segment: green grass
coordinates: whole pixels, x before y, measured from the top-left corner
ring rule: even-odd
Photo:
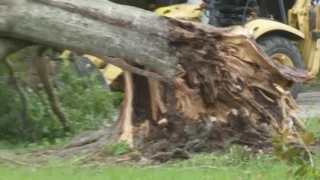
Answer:
[[[316,116],[317,117],[312,117],[304,119],[303,122],[306,124],[308,131],[314,133],[316,137],[320,137],[320,117]]]
[[[73,163],[67,162],[61,162],[54,159],[46,164],[39,168],[18,166],[10,166],[7,164],[0,164],[0,180],[45,180],[85,180],[89,179],[114,180],[154,180],[193,180],[198,179],[203,180],[207,179],[240,180],[262,180],[287,179],[287,173],[291,170],[296,171],[300,166],[293,164],[289,164],[273,156],[269,156],[260,154],[255,156],[245,152],[243,147],[237,146],[233,150],[225,153],[199,154],[188,160],[171,162],[156,167],[144,166],[104,165],[90,165],[86,164],[84,167],[80,167],[77,161]],[[316,136],[320,137],[320,117],[314,117],[304,120],[309,128],[310,131],[316,133]],[[12,150],[14,151],[21,150],[22,146],[11,146],[4,142],[0,142],[0,149]],[[316,152],[315,159],[316,164],[320,164],[320,153]],[[314,179],[310,176],[304,176],[303,180]]]
[[[211,154],[212,155],[198,155],[190,160],[180,162],[172,164],[167,164],[161,167],[154,168],[146,167],[120,166],[104,166],[90,167],[64,166],[60,167],[55,165],[41,168],[13,167],[5,165],[0,165],[0,180],[4,179],[19,180],[21,179],[26,180],[44,180],[56,179],[63,180],[84,180],[88,179],[119,180],[135,179],[144,180],[154,179],[165,180],[170,179],[174,180],[179,179],[183,180],[206,179],[243,180],[270,179],[285,179],[286,173],[295,166],[285,164],[284,162],[270,157],[262,156],[258,158],[249,158],[248,161],[236,161],[232,156]],[[305,177],[304,179],[313,179]]]

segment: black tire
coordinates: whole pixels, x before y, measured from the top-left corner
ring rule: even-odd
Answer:
[[[85,57],[81,56],[79,56],[74,63],[75,63],[77,69],[79,74],[82,77],[86,77],[84,76],[90,77],[93,72],[98,72],[97,80],[99,81],[103,89],[109,89],[108,83],[107,82],[103,76],[103,75],[95,65],[92,61]]]
[[[289,57],[293,65],[297,68],[301,69],[305,69],[304,63],[303,62],[303,58],[299,50],[290,40],[280,36],[267,36],[260,38],[256,42],[260,45],[267,55],[271,56],[272,55],[278,53],[284,54]],[[303,84],[301,83],[297,83],[293,85],[292,85],[290,89],[291,94],[294,99],[296,99],[297,98],[299,93],[303,91]]]
[[[68,68],[71,70],[75,71],[81,77],[90,77],[93,72],[98,72],[97,80],[98,80],[101,85],[103,89],[107,89],[110,90],[110,88],[108,84],[103,75],[95,65],[94,63],[87,58],[82,56],[74,56],[75,60],[71,63],[70,64]],[[54,74],[57,75],[60,71],[60,63],[54,67]],[[56,87],[59,87],[59,83],[57,82],[55,83]]]

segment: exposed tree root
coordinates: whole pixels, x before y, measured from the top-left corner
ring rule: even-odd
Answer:
[[[172,21],[177,24],[175,29],[173,29],[173,46],[177,47],[178,51],[186,57],[183,58],[191,57],[190,59],[181,61],[181,63],[186,72],[185,78],[186,84],[192,91],[197,92],[193,97],[201,96],[203,109],[194,114],[213,112],[219,122],[228,124],[230,126],[242,136],[243,140],[254,144],[260,141],[266,140],[288,128],[292,131],[293,119],[290,110],[298,108],[288,91],[280,91],[272,83],[287,84],[283,89],[288,89],[295,82],[299,82],[304,81],[307,77],[307,72],[303,70],[293,69],[276,64],[266,55],[260,50],[255,42],[249,39],[245,29],[240,27],[236,27],[228,29],[216,29],[212,28],[208,29],[206,25],[195,25],[191,23],[183,23],[179,21]],[[198,105],[191,105],[188,110],[201,107]],[[190,102],[196,102],[194,99]]]
[[[119,141],[123,141],[123,140],[128,142],[131,148],[133,148],[133,134],[132,119],[132,115],[133,109],[132,111],[133,95],[133,87],[132,76],[130,72],[126,71],[124,72],[125,90],[125,100],[124,100],[122,112],[120,118],[121,130],[119,138],[118,142]]]

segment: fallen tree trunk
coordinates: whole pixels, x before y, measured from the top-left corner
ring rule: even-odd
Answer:
[[[126,59],[145,66],[170,78],[179,71],[174,66],[178,61],[177,52],[168,45],[168,41],[170,34],[171,25],[168,20],[157,15],[140,9],[116,4],[103,0],[90,1],[80,0],[70,2],[62,0],[58,1],[36,0],[6,0],[1,1],[0,28],[0,34],[28,40],[34,42],[44,44],[63,49],[69,49],[76,52],[90,54],[102,58],[107,55]]]
[[[175,147],[179,146],[188,149],[193,146],[194,140],[198,142],[206,141],[206,148],[213,146],[212,140],[219,140],[236,135],[241,143],[256,145],[263,141],[268,141],[272,136],[292,127],[295,118],[291,114],[292,109],[298,108],[287,89],[295,82],[302,82],[308,79],[306,71],[282,66],[275,63],[261,51],[248,30],[242,27],[218,28],[207,25],[187,22],[167,18],[136,8],[119,5],[103,0],[88,1],[82,0],[75,1],[53,0],[1,0],[0,5],[0,35],[25,40],[44,45],[93,55],[124,68],[135,73],[141,71],[140,76],[135,76],[131,79],[130,73],[125,74],[127,96],[123,107],[126,114],[122,114],[123,119],[119,119],[117,125],[120,134],[115,136],[120,140],[128,140],[135,148],[140,148],[145,141],[166,138],[175,143]],[[284,91],[275,87],[273,83],[286,84]],[[210,116],[216,116],[216,121],[210,122]],[[127,122],[132,122],[131,126]]]

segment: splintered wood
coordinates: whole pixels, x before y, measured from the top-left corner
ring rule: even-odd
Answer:
[[[260,140],[270,139],[275,133],[279,133],[288,128],[292,131],[293,122],[296,118],[292,116],[291,111],[298,108],[294,100],[287,91],[292,84],[296,82],[304,82],[307,78],[307,72],[303,70],[288,68],[275,63],[262,51],[252,38],[249,31],[242,27],[236,26],[231,28],[223,29],[214,28],[203,24],[190,23],[173,20],[170,21],[173,23],[171,45],[177,49],[183,56],[179,61],[186,73],[183,77],[185,80],[185,85],[194,92],[200,92],[187,97],[181,95],[178,101],[181,104],[188,104],[188,107],[181,106],[179,109],[187,116],[192,111],[197,110],[199,114],[209,112],[216,116],[218,121],[228,124],[235,130],[239,132],[248,141],[253,139]],[[190,103],[190,98],[199,95],[203,102],[199,104],[194,100]],[[280,83],[289,85],[278,90],[273,83]],[[200,111],[198,107],[205,107],[206,111],[202,108]],[[182,86],[180,81],[178,87]]]
[[[124,72],[125,90],[125,97],[124,104],[121,115],[120,119],[121,123],[121,130],[120,134],[119,141],[123,141],[124,140],[128,142],[131,148],[133,148],[133,135],[132,118],[132,114],[133,92],[133,88],[132,75],[130,72],[126,71]]]
[[[180,126],[185,129],[191,128],[182,124],[178,125],[177,122],[192,121],[203,123],[202,118],[209,122],[212,116],[217,120],[213,122],[215,128],[221,126],[237,133],[240,142],[247,144],[255,145],[259,142],[269,141],[273,136],[282,132],[286,129],[291,130],[292,135],[287,140],[297,140],[293,131],[294,123],[304,128],[304,124],[292,115],[292,110],[299,109],[288,90],[293,83],[305,81],[308,77],[305,70],[293,69],[276,64],[258,46],[247,29],[237,26],[225,29],[199,24],[174,20],[170,20],[172,26],[169,45],[182,55],[177,66],[183,73],[172,78],[175,85],[174,91],[166,90],[164,83],[148,77],[149,90],[151,111],[149,118],[155,120],[158,128],[165,129],[166,135],[169,129],[176,131],[173,126]],[[275,82],[288,85],[281,87],[275,86]],[[128,141],[132,143],[132,137],[126,136]],[[184,130],[185,136],[190,132]],[[121,139],[126,139],[123,134]],[[150,134],[156,133],[150,130]],[[191,126],[199,126],[195,124]]]

